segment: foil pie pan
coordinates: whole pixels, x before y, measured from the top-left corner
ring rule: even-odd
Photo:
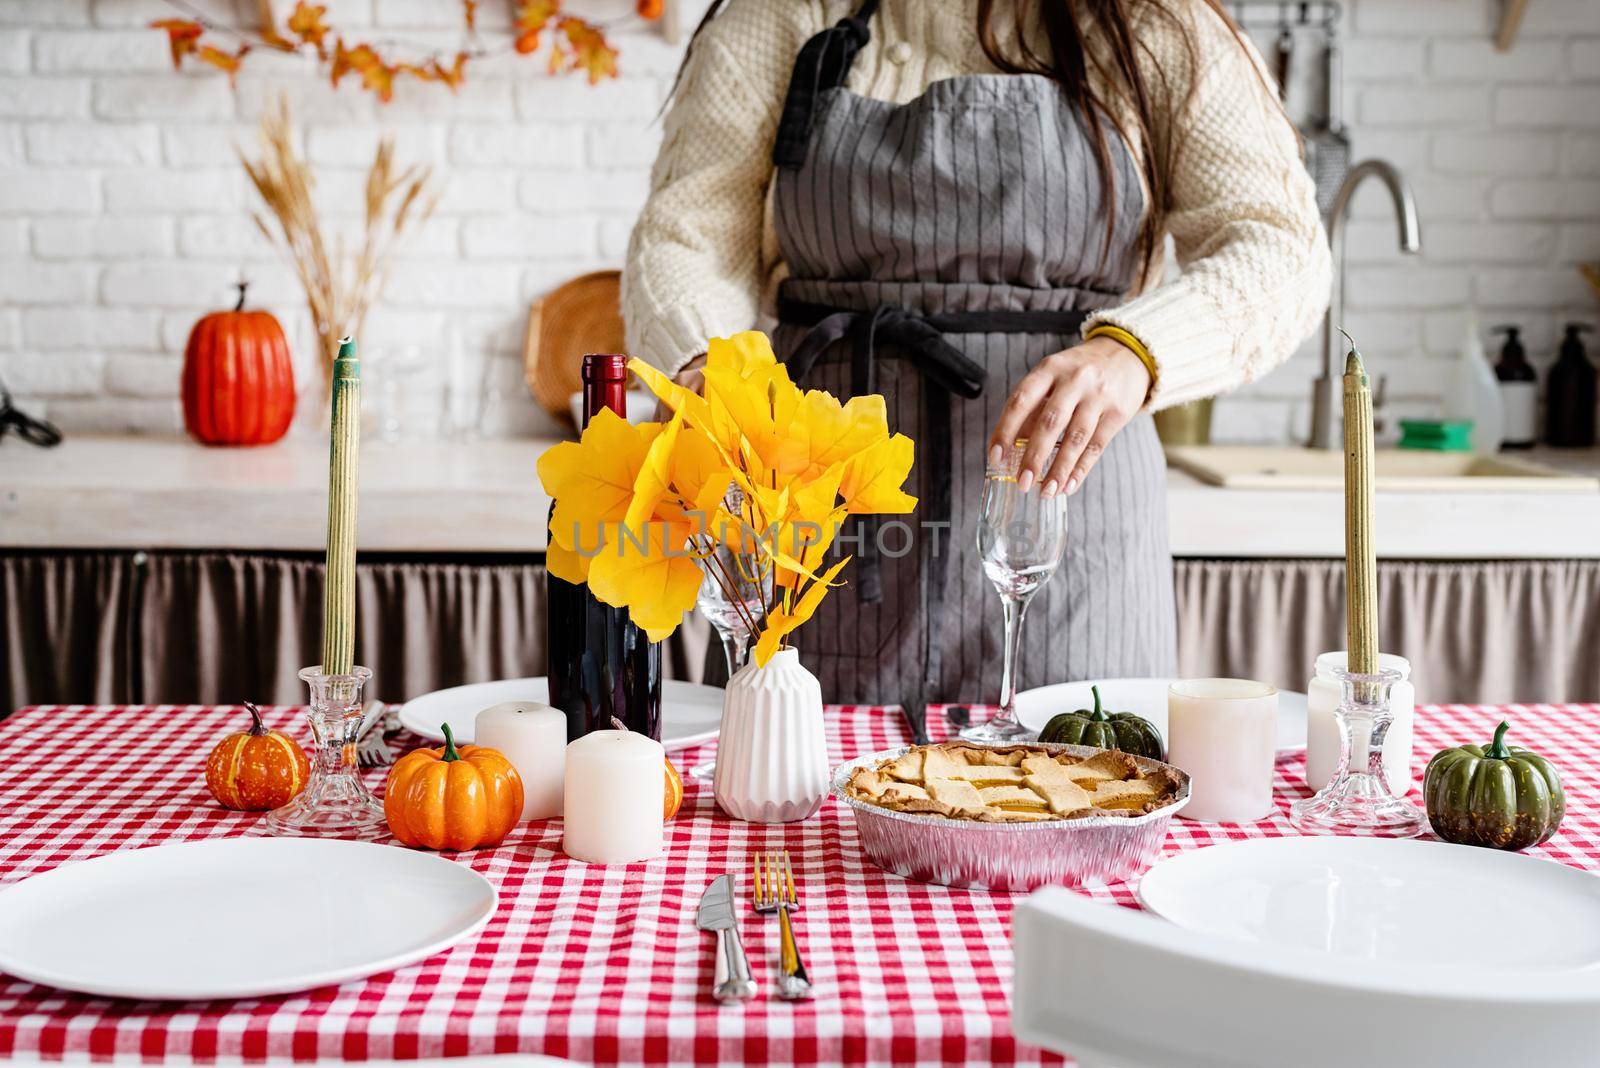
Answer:
[[[855,800],[844,789],[856,769],[899,757],[913,747],[905,746],[860,757],[837,768],[830,787],[834,796],[853,811],[867,859],[882,869],[910,879],[979,890],[1026,892],[1043,885],[1077,886],[1123,880],[1144,871],[1157,858],[1173,816],[1187,804],[1190,794],[1190,776],[1171,765],[1142,757],[1133,757],[1143,772],[1164,767],[1176,775],[1180,784],[1172,802],[1156,811],[1135,816],[1103,816],[1021,823],[991,823],[896,811]],[[1038,747],[1088,758],[1101,750],[1091,747],[1055,744]]]

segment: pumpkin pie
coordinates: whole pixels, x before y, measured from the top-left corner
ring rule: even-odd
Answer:
[[[1180,785],[1177,776],[1164,767],[1145,771],[1129,753],[1103,749],[1087,757],[1031,745],[984,747],[958,743],[917,746],[896,757],[857,770],[844,786],[847,796],[865,803],[902,812],[939,815],[952,819],[992,822],[1031,822],[1099,816],[1133,816],[1159,809],[1171,801]]]

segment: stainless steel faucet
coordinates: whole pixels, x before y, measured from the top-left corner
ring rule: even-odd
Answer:
[[[1391,194],[1397,217],[1399,248],[1403,253],[1416,254],[1421,250],[1421,238],[1414,197],[1407,181],[1395,166],[1384,160],[1370,159],[1352,167],[1339,189],[1327,219],[1333,271],[1329,308],[1324,322],[1322,338],[1324,362],[1323,374],[1313,384],[1311,433],[1308,443],[1311,448],[1336,449],[1342,447],[1339,438],[1341,387],[1344,360],[1338,342],[1343,313],[1344,266],[1344,233],[1354,192],[1366,178],[1375,177],[1381,180]]]

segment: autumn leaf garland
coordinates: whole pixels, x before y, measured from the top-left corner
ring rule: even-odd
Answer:
[[[298,0],[281,27],[268,18],[251,31],[216,26],[197,18],[170,18],[151,21],[150,28],[166,32],[173,66],[179,70],[190,57],[227,73],[232,83],[252,45],[247,39],[232,51],[217,46],[205,37],[220,30],[242,39],[247,36],[269,49],[280,51],[312,50],[326,67],[330,82],[336,86],[350,74],[384,103],[391,101],[397,79],[406,78],[445,85],[453,91],[463,83],[469,62],[490,52],[476,45],[478,29],[478,0],[461,0],[461,12],[468,45],[447,58],[436,54],[417,61],[399,60],[368,43],[348,41],[326,21],[327,5]],[[599,24],[563,10],[562,0],[512,0],[511,11],[512,48],[525,56],[547,47],[550,73],[583,72],[591,84],[617,76],[617,53]],[[661,17],[661,0],[636,0],[638,14],[647,20]]]
[[[581,70],[587,73],[590,84],[596,84],[604,77],[617,77],[616,51],[608,42],[600,29],[588,21],[563,12],[561,0],[518,0],[514,20],[516,35],[514,46],[518,53],[527,54],[537,52],[543,43],[545,29],[554,29],[549,44],[549,67],[551,74]],[[639,11],[644,16],[646,0],[640,0]]]
[[[904,434],[890,434],[882,396],[857,397],[844,404],[827,392],[798,390],[763,334],[749,332],[709,342],[703,396],[683,389],[653,367],[634,359],[629,367],[673,413],[670,422],[632,425],[608,409],[598,412],[578,441],[554,445],[538,461],[539,478],[555,502],[547,560],[550,573],[572,583],[587,583],[598,600],[625,609],[654,642],[668,637],[695,604],[702,579],[701,561],[736,603],[734,575],[719,573],[718,544],[731,548],[760,581],[766,603],[764,618],[746,620],[757,635],[756,661],[763,665],[815,611],[848,562],[848,557],[823,567],[840,525],[849,515],[910,513],[918,502],[902,490],[914,460],[914,445]]]
[[[151,22],[151,28],[164,30],[168,35],[169,49],[174,68],[180,68],[185,57],[190,56],[227,74],[232,85],[235,81],[243,57],[251,51],[250,44],[242,44],[232,53],[209,43],[202,42],[203,27],[189,20],[165,19]]]

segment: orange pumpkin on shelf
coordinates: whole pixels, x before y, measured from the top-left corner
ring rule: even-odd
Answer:
[[[276,808],[288,803],[303,789],[310,774],[309,760],[299,745],[284,732],[266,729],[256,705],[245,703],[252,720],[249,730],[228,735],[211,752],[205,767],[206,783],[214,798],[226,808],[244,811],[258,811]]]
[[[438,850],[467,850],[499,844],[519,820],[523,803],[523,783],[511,762],[497,750],[471,745],[456,746],[449,725],[442,726],[446,741],[442,748],[422,748],[407,753],[392,768],[385,787],[384,808],[390,831],[402,844]]]
[[[182,396],[186,430],[202,443],[216,445],[254,445],[274,443],[284,435],[292,422],[296,403],[294,380],[287,341],[279,322],[267,311],[244,311],[246,284],[239,283],[239,301],[233,310],[204,315],[193,327],[186,346],[182,383]]]
[[[684,798],[684,786],[681,776],[669,758],[668,758],[665,762],[665,779],[664,820],[671,820],[679,810]]]

